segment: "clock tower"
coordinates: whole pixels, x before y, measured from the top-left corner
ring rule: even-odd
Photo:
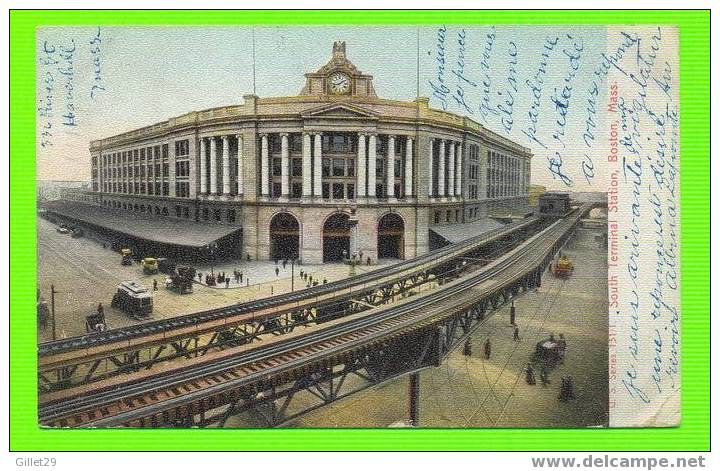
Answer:
[[[336,41],[333,45],[332,57],[329,62],[315,72],[305,74],[306,83],[299,95],[364,96],[377,97],[372,84],[373,77],[362,73],[346,58],[346,45],[344,41]]]

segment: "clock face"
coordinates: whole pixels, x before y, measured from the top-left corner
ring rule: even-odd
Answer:
[[[328,79],[328,87],[330,92],[334,94],[344,94],[349,92],[350,88],[350,77],[345,74],[340,72],[336,72],[331,75]]]

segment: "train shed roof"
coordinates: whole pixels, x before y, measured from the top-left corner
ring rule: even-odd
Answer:
[[[198,248],[206,246],[239,230],[241,226],[235,225],[223,225],[204,222],[197,223],[192,221],[159,216],[155,217],[122,211],[113,210],[100,206],[74,201],[56,200],[44,203],[44,208],[48,211],[80,222],[98,226],[105,229],[132,237],[162,244],[174,245],[183,247]]]

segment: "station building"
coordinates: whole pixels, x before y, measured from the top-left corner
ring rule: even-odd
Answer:
[[[351,253],[360,253],[374,263],[379,258],[410,258],[429,251],[429,232],[436,228],[481,220],[495,207],[528,206],[531,150],[494,133],[469,118],[429,108],[427,97],[407,102],[377,97],[371,76],[360,71],[347,59],[345,42],[335,42],[329,63],[308,74],[298,96],[267,98],[245,94],[243,104],[192,112],[143,128],[91,142],[91,188],[84,201],[103,206],[121,217],[137,215],[150,220],[168,218],[213,228],[238,228],[237,246],[232,248],[238,258],[265,259],[299,258],[305,263],[336,261]]]

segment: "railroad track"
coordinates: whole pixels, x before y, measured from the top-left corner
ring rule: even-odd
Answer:
[[[47,376],[58,376],[51,390],[63,388],[67,370],[83,368],[78,377],[94,375],[96,379],[149,367],[157,362],[184,356],[205,354],[209,348],[218,346],[217,332],[232,330],[247,324],[255,325],[300,311],[326,307],[331,310],[334,306],[375,291],[396,281],[428,273],[490,243],[503,240],[519,231],[527,231],[547,225],[547,220],[530,218],[495,230],[461,243],[452,245],[384,269],[315,287],[260,300],[195,313],[171,319],[162,320],[40,344],[38,365],[39,385],[52,382]],[[128,353],[136,355],[128,366],[115,358]],[[204,335],[205,343],[198,348],[197,338]],[[245,334],[249,341],[255,340],[255,333]],[[168,353],[172,348],[160,351],[166,345],[173,345],[174,352]],[[419,283],[428,282],[432,277],[428,276]],[[194,338],[196,346],[190,345]],[[145,358],[139,359],[142,351]],[[87,379],[79,382],[91,382]]]
[[[536,269],[547,257],[556,243],[575,225],[580,215],[585,212],[583,208],[567,219],[555,223],[502,258],[488,265],[472,276],[456,280],[426,295],[405,299],[394,305],[377,308],[358,316],[318,330],[291,338],[279,338],[272,344],[255,347],[237,354],[228,350],[224,358],[192,365],[169,372],[103,388],[100,384],[95,389],[76,391],[77,396],[58,397],[41,403],[39,413],[40,423],[49,426],[72,427],[149,426],[172,423],[175,419],[195,410],[204,411],[223,406],[230,394],[250,385],[278,375],[283,375],[358,349],[370,349],[389,338],[424,328],[473,304],[478,298],[500,289]]]

